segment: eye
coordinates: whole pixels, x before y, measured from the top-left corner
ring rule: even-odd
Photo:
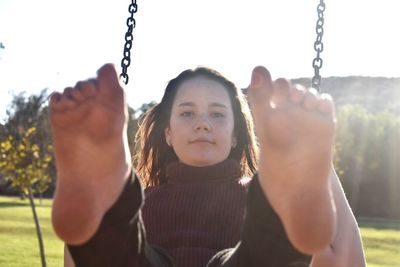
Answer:
[[[211,112],[211,117],[216,118],[222,118],[226,116],[222,113],[220,112],[213,112],[212,114]]]
[[[194,112],[190,111],[184,111],[186,112],[182,112],[180,115],[183,117],[193,117],[194,116]]]

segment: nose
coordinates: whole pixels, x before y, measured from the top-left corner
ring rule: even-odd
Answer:
[[[194,128],[196,131],[201,130],[209,131],[211,130],[211,126],[209,121],[207,117],[208,116],[203,115],[199,115],[196,120],[194,126]]]

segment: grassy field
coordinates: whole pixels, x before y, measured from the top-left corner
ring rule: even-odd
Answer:
[[[37,267],[41,266],[38,242],[35,227],[33,220],[31,209],[29,205],[28,200],[22,201],[17,198],[0,197],[0,266],[5,267]],[[37,202],[37,210],[41,225],[44,240],[45,250],[47,261],[47,266],[50,267],[62,266],[63,262],[62,258],[63,252],[63,243],[57,239],[52,229],[50,220],[51,204],[51,200],[43,200],[42,205]]]
[[[368,267],[396,267],[400,266],[400,222],[395,222],[397,223],[381,221],[361,220],[360,224],[361,228],[361,232],[367,260]]]
[[[28,201],[22,201],[16,198],[0,197],[0,267],[41,267],[37,238],[31,212]],[[398,267],[400,260],[400,224],[384,222],[363,221],[361,224],[361,229],[368,265],[368,267]],[[62,266],[63,244],[56,237],[51,227],[50,216],[51,204],[51,200],[44,200],[42,204],[38,204],[38,211],[44,236],[45,249],[48,267]]]

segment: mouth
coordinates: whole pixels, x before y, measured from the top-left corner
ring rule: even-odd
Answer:
[[[197,144],[207,143],[211,144],[215,143],[210,140],[205,138],[198,138],[200,139],[196,139],[189,142],[190,144],[194,144],[199,143]]]

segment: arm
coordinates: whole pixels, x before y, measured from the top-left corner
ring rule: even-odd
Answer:
[[[320,252],[315,254],[312,261],[311,267],[362,267],[366,266],[365,258],[359,231],[355,218],[346,199],[338,177],[333,168],[332,168],[330,177],[332,190],[337,213],[337,223],[336,232],[333,240],[330,246]]]
[[[69,252],[67,245],[65,245],[64,248],[64,267],[76,267],[74,262],[72,258],[70,253]]]

